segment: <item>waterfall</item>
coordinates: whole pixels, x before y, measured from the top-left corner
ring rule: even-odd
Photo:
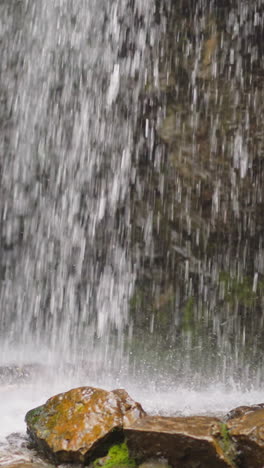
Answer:
[[[136,271],[130,254],[131,213],[129,201],[129,191],[135,172],[132,161],[132,154],[136,154],[135,132],[138,125],[138,110],[140,94],[145,85],[150,59],[149,49],[154,40],[155,27],[154,14],[155,6],[152,1],[58,0],[37,1],[27,0],[23,2],[1,2],[1,26],[3,55],[2,77],[6,87],[2,89],[3,117],[6,124],[2,130],[4,140],[1,150],[1,266],[0,315],[2,356],[12,356],[17,349],[24,357],[34,349],[45,349],[46,356],[57,352],[66,360],[93,351],[98,341],[102,360],[109,359],[112,338],[121,351],[124,332],[131,327],[128,314],[129,300],[133,291]]]
[[[263,40],[264,2],[206,0],[196,1],[183,1],[169,4],[165,34],[161,34],[159,54],[145,93],[144,110],[144,127],[147,156],[143,154],[137,176],[138,183],[132,206],[134,238],[140,247],[140,260],[133,300],[135,338],[137,342],[135,367],[143,356],[142,374],[152,375],[154,381],[191,386],[203,386],[216,381],[228,386],[259,387],[263,379],[263,204],[263,139],[261,127],[263,108]]]
[[[263,301],[264,279],[263,203],[263,39],[264,1],[195,0],[82,0],[6,1],[0,4],[1,74],[0,102],[1,139],[0,154],[0,204],[1,226],[0,264],[0,340],[1,362],[60,362],[78,368],[84,362],[104,376],[114,368],[117,374],[159,389],[169,385],[202,388],[216,382],[227,388],[259,388],[263,380]]]

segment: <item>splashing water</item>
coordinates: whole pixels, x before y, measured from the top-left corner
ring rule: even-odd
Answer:
[[[50,394],[78,385],[124,386],[151,411],[172,414],[213,413],[224,412],[235,406],[263,401],[260,387],[263,381],[263,318],[264,262],[263,237],[263,138],[261,125],[263,110],[263,39],[264,2],[237,1],[236,5],[215,0],[166,2],[133,0],[57,0],[13,2],[5,0],[0,4],[1,72],[0,104],[1,138],[0,151],[1,275],[0,298],[0,364],[45,363],[51,370],[41,379],[37,376],[25,386],[1,384],[1,412],[5,421],[0,437],[23,428],[22,415],[31,407],[44,401]]]
[[[82,349],[93,349],[95,336],[104,340],[105,350],[109,347],[110,333],[117,331],[119,339],[128,323],[128,302],[133,290],[134,276],[129,250],[130,208],[127,202],[132,169],[131,154],[135,149],[133,142],[139,95],[145,74],[147,32],[151,32],[151,26],[147,27],[153,6],[135,4],[132,9],[126,1],[113,2],[59,1],[51,0],[45,3],[31,1],[12,6],[2,5],[3,35],[7,29],[9,41],[5,38],[6,105],[10,116],[11,126],[7,133],[8,141],[3,154],[1,207],[3,223],[4,256],[1,295],[1,328],[7,356],[10,352],[10,343],[20,344],[23,354],[28,345],[48,348],[63,354],[66,361]],[[142,17],[144,13],[144,27],[139,26],[133,16]],[[117,215],[125,210],[119,225]]]

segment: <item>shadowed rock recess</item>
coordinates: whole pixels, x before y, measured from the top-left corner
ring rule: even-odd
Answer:
[[[65,463],[79,463],[96,468],[100,466],[107,468],[121,467],[126,468],[145,466],[166,466],[174,468],[264,468],[264,412],[263,405],[245,406],[234,409],[221,419],[207,416],[177,417],[150,416],[145,413],[140,404],[131,399],[125,390],[121,389],[111,391],[90,387],[80,387],[52,397],[43,405],[28,412],[26,416],[27,429],[32,443],[47,459],[56,464]]]

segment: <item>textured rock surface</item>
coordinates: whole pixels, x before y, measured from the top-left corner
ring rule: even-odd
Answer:
[[[162,461],[161,459],[159,460],[155,459],[151,459],[144,462],[145,463],[140,464],[138,468],[170,468],[170,466],[167,462],[167,461],[163,459]]]
[[[125,433],[130,451],[135,458],[143,460],[152,457],[165,457],[171,466],[177,468],[208,467],[221,468],[225,468],[234,466],[227,456],[225,455],[220,441],[221,437],[221,423],[217,418],[197,416],[195,417],[177,418],[148,416],[125,428]]]
[[[140,404],[135,402],[124,390],[120,389],[109,392],[101,389],[90,387],[80,387],[52,397],[42,406],[28,412],[26,416],[28,431],[34,444],[54,463],[73,463],[88,464],[93,461],[92,466],[121,467],[161,468],[264,468],[264,404],[238,407],[230,411],[222,420],[209,416],[175,417],[147,416]],[[5,464],[10,468],[48,468],[48,465],[37,460],[20,460]],[[125,438],[127,443],[118,444]],[[16,440],[16,433],[12,439]]]
[[[258,404],[256,404],[248,406],[240,406],[229,411],[225,418],[226,421],[235,420],[235,419],[260,409],[264,409],[264,404],[262,403]]]
[[[51,459],[57,463],[70,462],[88,462],[93,459],[104,455],[111,444],[121,440],[123,436],[122,429],[124,422],[129,425],[145,414],[141,406],[132,400],[124,390],[115,390],[111,392],[91,387],[80,387],[55,396],[49,399],[46,404],[28,412],[26,416],[27,430],[34,444]]]
[[[238,454],[239,454],[237,462],[238,466],[242,468],[263,468],[264,464],[264,409],[259,405],[255,405],[251,407],[239,407],[231,412],[235,417],[228,419],[227,424],[230,435],[235,442]]]

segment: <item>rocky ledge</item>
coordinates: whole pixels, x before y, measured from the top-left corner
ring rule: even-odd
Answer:
[[[68,463],[86,465],[96,468],[132,468],[136,467],[149,468],[264,468],[264,405],[236,408],[222,419],[207,416],[179,417],[148,416],[139,404],[130,397],[125,390],[114,390],[109,392],[102,389],[90,387],[80,387],[52,397],[43,405],[28,412],[26,416],[27,430],[33,446],[53,464]]]

